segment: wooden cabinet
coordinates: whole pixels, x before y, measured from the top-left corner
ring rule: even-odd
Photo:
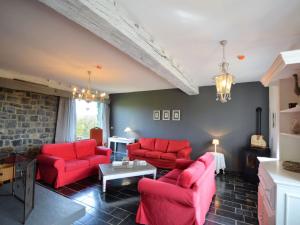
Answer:
[[[0,164],[0,187],[5,181],[9,181],[12,182],[14,177],[14,165],[12,164]]]

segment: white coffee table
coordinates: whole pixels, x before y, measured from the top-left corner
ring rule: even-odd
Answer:
[[[153,178],[156,179],[157,168],[148,163],[146,164],[148,165],[139,165],[137,161],[134,161],[134,163],[132,167],[124,166],[112,166],[112,164],[100,164],[99,167],[99,180],[102,180],[102,186],[103,192],[106,192],[106,183],[108,180],[112,180],[124,178],[140,176],[149,175],[153,175]]]

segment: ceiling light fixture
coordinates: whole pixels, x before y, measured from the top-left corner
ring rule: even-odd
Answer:
[[[220,65],[220,70],[221,70],[220,74],[215,76],[214,78],[216,86],[217,96],[216,100],[222,102],[220,103],[225,103],[230,100],[231,100],[231,87],[235,82],[235,77],[231,74],[228,71],[229,64],[226,60],[225,55],[225,47],[227,43],[227,41],[225,40],[221,40],[220,43],[223,49],[223,54],[222,61]]]
[[[75,99],[84,100],[89,103],[89,102],[94,101],[102,101],[109,97],[108,96],[107,94],[103,92],[104,93],[100,93],[97,91],[91,90],[91,71],[88,71],[88,85],[87,89],[83,88],[82,89],[74,87],[73,90],[73,98]]]

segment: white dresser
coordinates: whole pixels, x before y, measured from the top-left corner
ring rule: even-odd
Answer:
[[[300,225],[300,174],[283,170],[281,161],[263,158],[258,157],[260,162],[258,175],[260,180],[258,191],[258,219],[260,225]]]

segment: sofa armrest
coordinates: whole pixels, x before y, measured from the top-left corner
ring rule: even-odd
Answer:
[[[177,153],[177,157],[179,158],[190,159],[190,155],[192,151],[192,148],[188,147],[189,148],[185,148],[181,150]]]
[[[65,165],[65,160],[61,158],[53,156],[47,155],[42,154],[37,157],[37,160],[38,164],[39,164],[56,168],[58,170],[64,169]]]
[[[176,169],[180,169],[183,170],[187,168],[194,162],[193,160],[185,159],[176,159],[175,169],[176,167]]]
[[[109,148],[102,146],[97,146],[96,149],[96,155],[104,155],[110,157],[110,156],[112,152],[113,151]]]
[[[128,151],[139,149],[140,149],[141,146],[140,143],[132,143],[134,144],[129,144],[126,146]]]
[[[142,196],[143,194],[148,195],[153,195],[162,199],[161,200],[165,199],[178,202],[178,203],[193,207],[193,192],[191,189],[187,189],[180,187],[176,185],[147,178],[143,178],[139,181],[138,186],[138,190]]]

